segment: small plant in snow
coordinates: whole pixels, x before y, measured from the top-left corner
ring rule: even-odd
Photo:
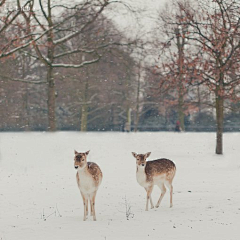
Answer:
[[[128,201],[125,195],[125,205],[126,219],[129,220],[129,218],[133,218],[134,216],[134,215],[131,210],[131,206]]]
[[[57,205],[57,203],[54,210],[51,214],[50,214],[46,216],[45,213],[44,208],[41,215],[41,220],[42,218],[45,222],[47,219],[48,218],[53,215],[55,215],[55,217],[62,217],[62,216],[59,211]]]

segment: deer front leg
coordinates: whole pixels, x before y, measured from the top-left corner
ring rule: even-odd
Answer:
[[[88,206],[88,201],[87,196],[85,196],[81,191],[82,199],[83,199],[84,213],[83,221],[86,221],[87,217],[88,208],[87,204]]]
[[[91,216],[93,216],[93,205],[90,199],[90,204],[91,212]]]
[[[86,207],[85,205],[86,209],[86,216],[88,216],[88,198],[86,198],[85,202],[86,200]]]
[[[152,208],[154,208],[152,200],[151,195],[153,188],[153,186],[149,186],[151,187],[146,188],[147,194],[146,209],[147,212],[148,210],[148,205],[150,199],[151,207]]]
[[[150,199],[151,209],[155,207],[154,206],[153,203],[152,198],[150,193]],[[145,188],[146,192],[148,192],[148,188]],[[153,188],[153,187],[152,186],[152,188]],[[152,190],[151,191],[152,193]],[[147,211],[147,210],[146,209],[146,211]]]
[[[96,221],[95,205],[95,202],[96,192],[94,192],[90,197],[91,212],[91,216],[93,216],[93,220]]]

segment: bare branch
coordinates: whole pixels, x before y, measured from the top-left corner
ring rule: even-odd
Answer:
[[[31,81],[22,79],[14,78],[8,76],[2,75],[0,75],[1,79],[4,80],[11,81],[20,82],[34,84],[39,84],[48,83],[45,81]]]
[[[52,67],[65,68],[81,68],[85,66],[85,65],[89,65],[97,62],[100,60],[100,56],[99,58],[89,61],[85,61],[78,65],[70,64],[65,64],[61,63],[57,64],[53,64],[51,65]]]
[[[55,56],[54,55],[54,59],[55,59],[68,55],[76,53],[81,53],[79,52],[86,53],[93,53],[96,51],[94,50],[80,49],[76,49],[71,51],[70,51],[60,54],[59,54]]]

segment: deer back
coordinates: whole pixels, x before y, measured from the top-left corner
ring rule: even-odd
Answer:
[[[164,159],[160,159],[149,161],[146,162],[145,172],[146,172],[147,181],[151,181],[156,177],[162,176],[162,177],[167,179],[168,180],[174,179],[173,178],[174,176],[176,171],[176,167],[174,163],[171,160],[162,158]]]
[[[90,175],[92,175],[94,181],[97,187],[98,186],[99,186],[102,180],[102,172],[99,166],[95,163],[91,162],[87,162],[87,171],[88,171]]]

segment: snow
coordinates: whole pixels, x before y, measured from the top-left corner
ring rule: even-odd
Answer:
[[[224,155],[218,156],[214,154],[215,142],[215,133],[168,133],[164,132],[148,133],[95,133],[59,132],[57,133],[0,133],[0,240],[16,239],[33,240],[97,239],[126,240],[161,239],[228,240],[234,240],[239,239],[240,205],[240,164],[239,155],[240,133],[230,133],[224,134]],[[177,171],[174,181],[173,208],[169,208],[169,193],[168,190],[159,208],[145,211],[146,195],[145,190],[137,183],[135,174],[135,160],[132,155],[132,151],[139,153],[152,152],[149,160],[164,157],[171,159],[176,163]],[[83,223],[83,203],[77,185],[75,177],[76,172],[73,161],[74,149],[78,151],[86,151],[90,149],[89,160],[97,163],[103,171],[103,181],[98,191],[96,199],[96,211],[97,221],[95,222],[90,218]],[[155,186],[152,196],[154,204],[156,204],[161,191]],[[126,206],[130,208],[128,221],[126,215]]]

